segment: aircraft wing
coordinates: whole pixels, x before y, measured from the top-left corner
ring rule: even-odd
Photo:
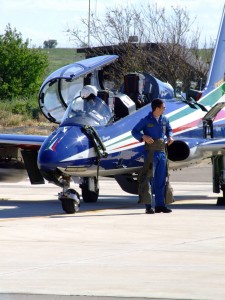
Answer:
[[[210,154],[210,155],[214,155],[223,154],[221,153],[225,151],[225,138],[221,139],[218,139],[205,142],[199,145],[198,148],[201,152],[206,152]]]
[[[21,148],[22,149],[39,149],[43,142],[46,138],[46,136],[33,135],[29,135],[11,134],[0,134],[0,147],[1,149],[8,146]]]
[[[42,144],[46,138],[46,136],[32,135],[8,134],[0,134],[0,182],[18,182],[28,177],[29,175],[30,182],[33,184],[43,184],[44,180],[38,168],[37,163],[37,159],[38,151]]]

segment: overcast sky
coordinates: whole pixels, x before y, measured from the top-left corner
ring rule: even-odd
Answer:
[[[52,39],[56,39],[58,43],[58,47],[72,47],[76,46],[69,40],[69,38],[65,32],[67,28],[72,28],[80,22],[81,17],[88,18],[88,14],[89,0],[0,0],[0,34],[4,34],[6,25],[10,23],[11,27],[15,29],[22,34],[24,40],[29,39],[32,46],[42,47],[45,40]],[[157,0],[158,5],[164,7],[179,6],[187,9],[190,17],[193,18],[198,17],[194,24],[199,28],[202,34],[202,39],[209,37],[214,40],[216,39],[225,0],[207,0],[203,1],[197,0]],[[156,3],[155,0],[90,0],[91,10],[98,13],[98,15],[103,15],[106,8],[114,7],[120,5],[133,4],[138,7],[139,3],[145,4],[150,3]]]

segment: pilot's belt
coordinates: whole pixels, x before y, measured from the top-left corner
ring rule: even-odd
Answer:
[[[153,143],[151,144],[149,144],[145,143],[145,149],[149,151],[149,150],[152,151],[158,151],[165,152],[165,143],[164,139],[155,139]]]

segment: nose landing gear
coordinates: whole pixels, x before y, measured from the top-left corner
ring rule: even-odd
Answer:
[[[73,214],[79,211],[80,203],[80,198],[79,193],[74,190],[69,188],[70,184],[70,177],[66,177],[66,175],[63,179],[63,191],[58,194],[58,199],[61,201],[63,210],[67,213],[69,214]]]
[[[68,189],[63,195],[63,192],[59,193],[59,197],[58,197],[62,204],[62,207],[65,212],[69,214],[71,214],[75,213],[79,211],[80,203],[80,198],[79,193],[72,189]]]

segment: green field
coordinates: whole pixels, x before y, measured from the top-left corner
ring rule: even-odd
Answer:
[[[43,49],[42,51],[48,55],[49,65],[49,66],[47,69],[46,76],[50,74],[57,69],[66,65],[85,58],[83,54],[77,54],[77,52],[75,48],[56,48],[52,49]]]

